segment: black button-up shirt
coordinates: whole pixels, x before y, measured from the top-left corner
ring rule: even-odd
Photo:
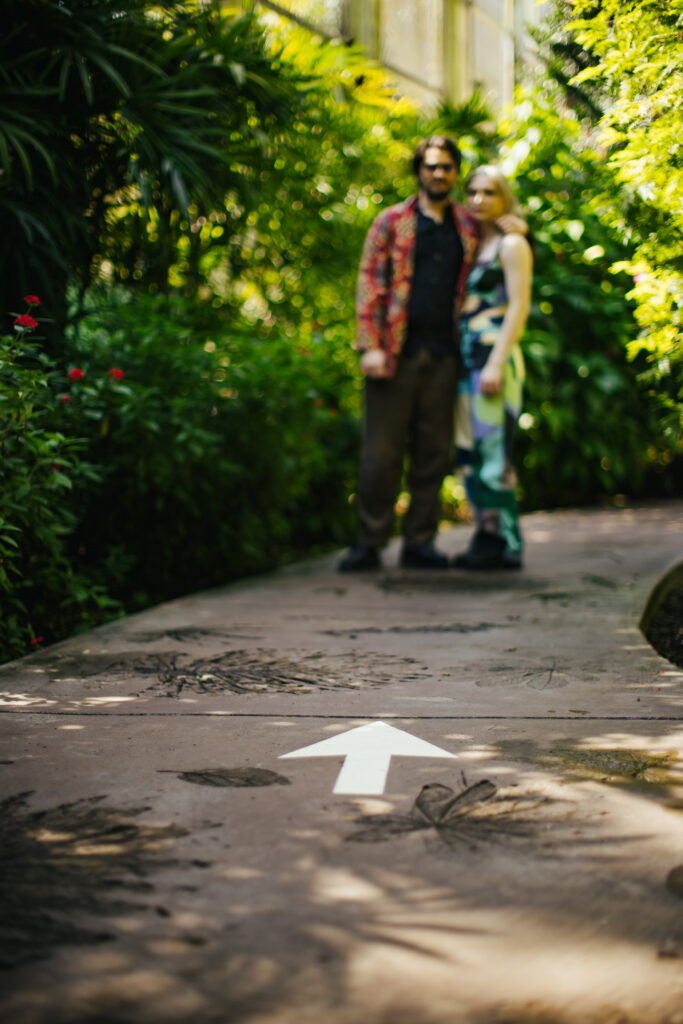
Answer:
[[[453,220],[452,211],[449,205],[445,210],[443,223],[438,222],[424,215],[418,208],[414,274],[409,309],[407,338],[403,350],[405,355],[412,356],[424,345],[435,355],[444,355],[453,353],[455,349],[453,333],[453,309],[456,287],[461,270],[464,256],[462,243]]]

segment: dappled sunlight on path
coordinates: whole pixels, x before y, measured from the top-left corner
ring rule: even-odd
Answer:
[[[0,1001],[0,1019],[25,1024],[226,1024],[318,1024],[613,1024],[679,1024],[683,998],[683,926],[675,870],[683,861],[683,672],[650,648],[636,626],[647,595],[680,553],[683,507],[539,515],[526,523],[529,569],[517,576],[411,572],[392,567],[393,546],[384,571],[340,582],[330,557],[163,606],[0,668],[0,725],[5,734],[0,776],[6,834],[0,857],[12,917],[0,926],[0,949],[13,970]],[[367,795],[333,792],[346,755],[297,757],[315,744],[382,721],[451,757],[391,755],[385,778]],[[457,550],[463,533],[453,530],[440,543]]]

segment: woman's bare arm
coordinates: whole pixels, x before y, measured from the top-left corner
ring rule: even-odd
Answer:
[[[489,397],[499,394],[502,388],[503,370],[510,352],[521,336],[529,314],[531,295],[532,269],[532,257],[529,245],[525,238],[518,234],[505,235],[500,247],[499,258],[504,274],[508,304],[498,338],[481,373],[481,392]]]

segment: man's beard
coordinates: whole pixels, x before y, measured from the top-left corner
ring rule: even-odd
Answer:
[[[451,190],[445,183],[440,186],[436,184],[425,186],[424,190],[428,198],[432,201],[438,201],[448,197]]]

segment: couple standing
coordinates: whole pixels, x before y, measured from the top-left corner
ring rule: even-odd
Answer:
[[[453,139],[434,135],[420,143],[412,160],[419,187],[417,195],[380,213],[367,234],[360,267],[357,298],[357,347],[361,353],[360,367],[365,376],[365,414],[358,492],[359,539],[339,563],[339,571],[352,572],[380,567],[380,551],[391,535],[405,451],[409,452],[410,505],[403,522],[404,542],[399,563],[405,568],[446,569],[449,559],[432,546],[438,523],[439,491],[450,464],[455,407],[457,460],[464,469],[468,497],[478,525],[468,550],[454,558],[454,566],[473,569],[521,567],[522,555],[510,454],[513,430],[520,410],[523,367],[518,344],[529,310],[532,268],[531,247],[523,235],[527,229],[504,178],[495,167],[478,167],[466,181],[466,208],[451,199],[462,157]]]

